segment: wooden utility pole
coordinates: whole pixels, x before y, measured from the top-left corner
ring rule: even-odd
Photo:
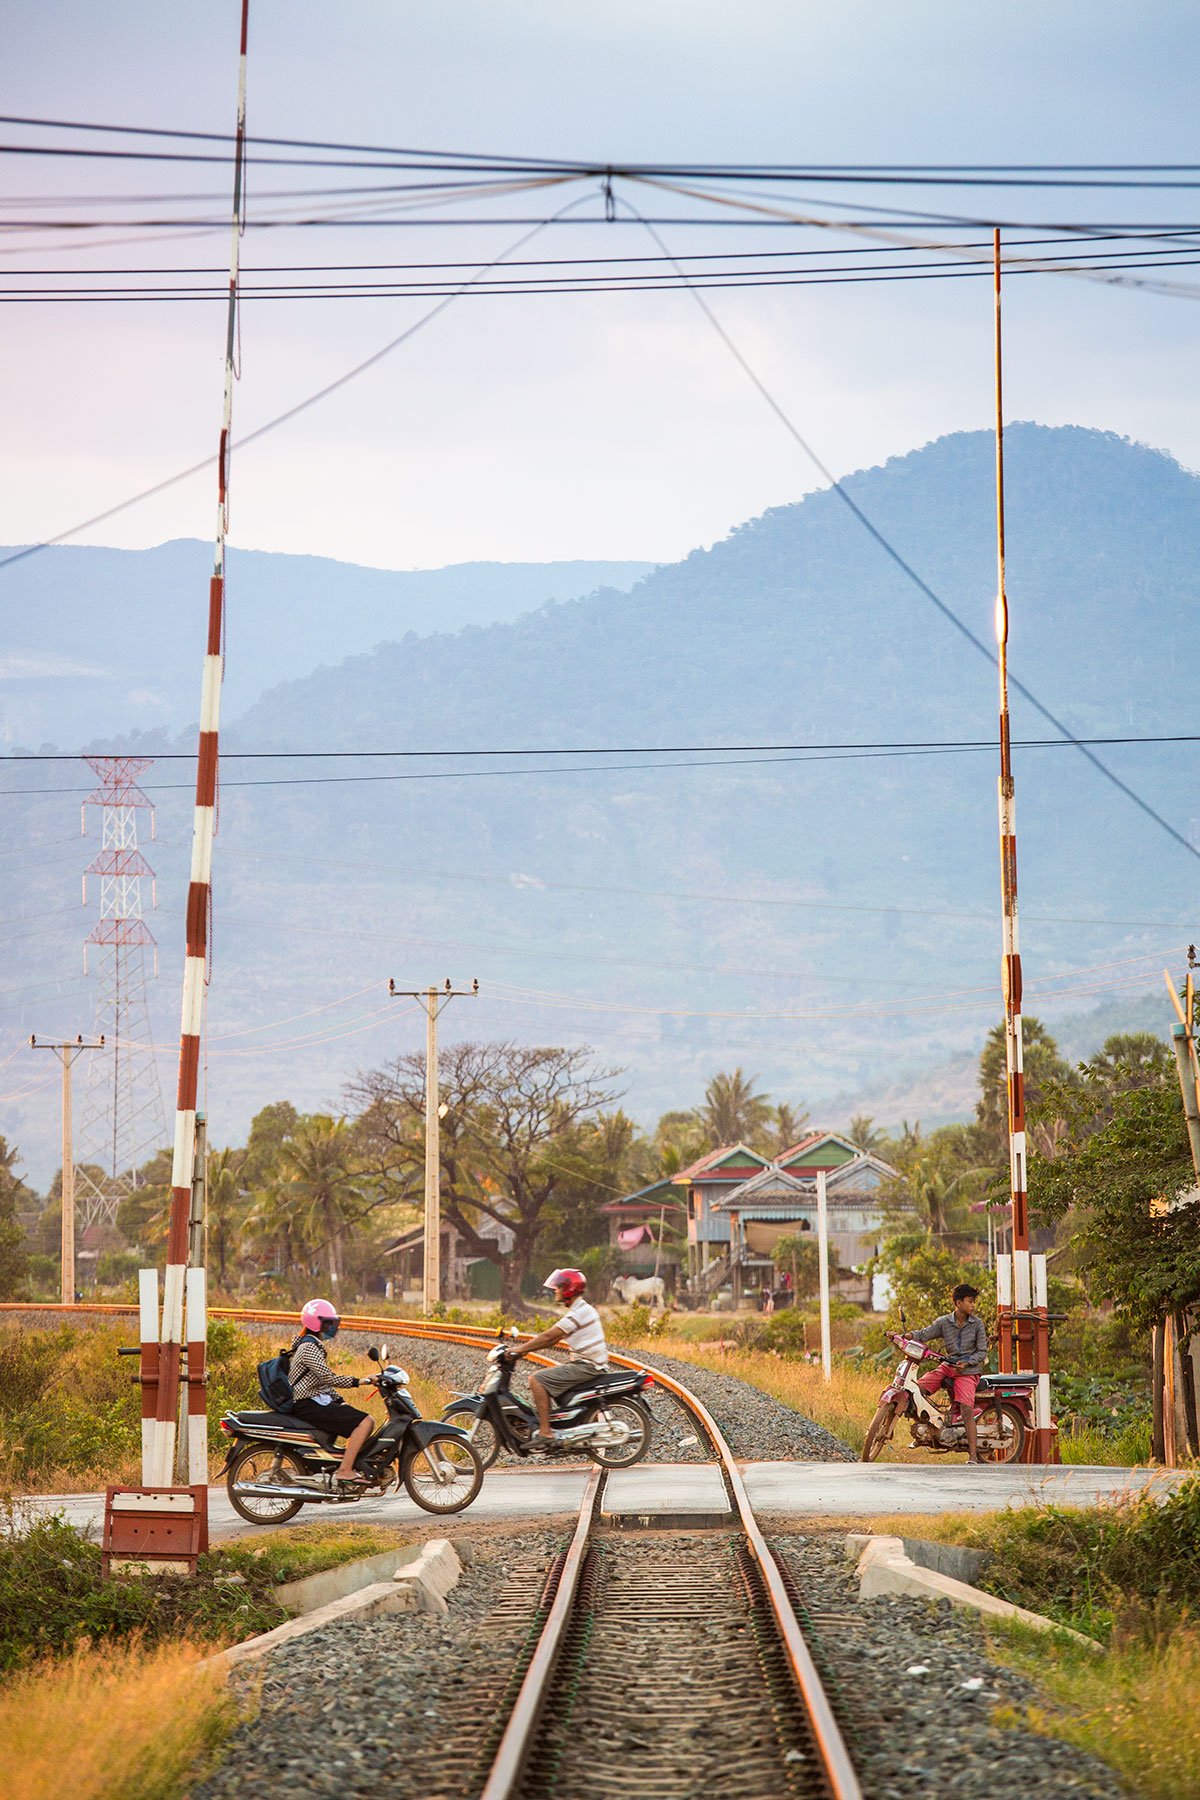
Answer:
[[[39,1040],[35,1034],[30,1037],[30,1048],[51,1050],[58,1056],[62,1069],[61,1133],[62,1177],[61,1234],[61,1300],[64,1305],[74,1305],[76,1290],[75,1216],[71,1070],[74,1062],[83,1051],[104,1048],[105,1038],[86,1040],[79,1034],[74,1040]]]
[[[388,983],[392,997],[414,998],[426,1012],[427,1028],[425,1098],[424,1243],[423,1268],[423,1310],[429,1314],[441,1299],[440,1216],[440,1125],[437,1036],[437,1018],[452,998],[478,995],[479,985],[477,978],[469,989],[455,990],[447,977],[441,990],[433,986],[420,990],[398,990],[393,979]]]

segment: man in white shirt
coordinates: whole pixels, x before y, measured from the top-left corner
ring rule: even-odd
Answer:
[[[550,1424],[551,1399],[608,1368],[608,1350],[602,1323],[596,1309],[585,1299],[586,1277],[579,1269],[555,1269],[543,1284],[543,1288],[565,1305],[566,1310],[558,1322],[519,1347],[515,1353],[518,1357],[567,1341],[571,1354],[569,1360],[553,1368],[542,1368],[530,1378],[530,1388],[540,1427],[534,1442],[547,1443],[556,1440]]]

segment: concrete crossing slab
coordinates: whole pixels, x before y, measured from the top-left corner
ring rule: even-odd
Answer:
[[[749,1496],[756,1510],[797,1515],[839,1517],[1002,1509],[1044,1503],[1082,1507],[1115,1501],[1151,1488],[1163,1492],[1188,1476],[1186,1471],[1075,1465],[1058,1466],[1022,1465],[972,1467],[966,1464],[834,1463],[769,1462],[741,1464]]]
[[[1071,1506],[1089,1506],[1126,1497],[1148,1487],[1162,1493],[1187,1476],[1187,1472],[1087,1466],[971,1468],[964,1464],[917,1465],[784,1462],[751,1462],[740,1465],[754,1509],[766,1514],[837,1518],[992,1509],[1048,1502]],[[722,1524],[729,1516],[723,1482],[715,1464],[645,1464],[610,1475],[604,1504],[605,1515],[633,1524],[643,1514],[655,1513],[696,1525],[707,1515]],[[462,1517],[465,1521],[519,1519],[577,1512],[591,1464],[489,1470],[478,1498]],[[450,1529],[453,1523],[422,1512],[403,1493],[337,1507],[309,1505],[294,1522],[297,1526],[344,1521]],[[60,1513],[70,1524],[99,1533],[103,1515],[102,1494],[29,1497],[18,1502],[32,1513]],[[235,1515],[222,1485],[209,1488],[210,1530],[214,1542],[271,1528],[248,1526]]]
[[[668,1528],[727,1524],[731,1510],[720,1470],[717,1464],[652,1465],[640,1464],[628,1469],[611,1471],[603,1491],[601,1518],[616,1525]]]

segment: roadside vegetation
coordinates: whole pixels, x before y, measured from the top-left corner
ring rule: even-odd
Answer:
[[[117,1356],[118,1348],[136,1341],[136,1320],[111,1323],[64,1324],[41,1328],[0,1321],[0,1492],[71,1493],[140,1480],[140,1391],[132,1372],[137,1364]],[[216,1422],[227,1408],[259,1407],[257,1363],[273,1352],[274,1338],[250,1334],[229,1321],[212,1321],[208,1334],[209,1377],[208,1403],[212,1474],[218,1472],[226,1450]],[[413,1376],[413,1397],[426,1415],[439,1416],[450,1395],[439,1383]],[[338,1372],[366,1375],[374,1368],[366,1357],[348,1351],[337,1355]],[[362,1394],[363,1403],[379,1414],[378,1404]]]
[[[404,1543],[407,1539],[395,1529],[341,1524],[281,1531],[220,1546],[200,1558],[195,1578],[124,1571],[105,1581],[101,1576],[101,1547],[58,1517],[25,1516],[18,1503],[8,1503],[0,1529],[0,1676],[7,1676],[39,1660],[60,1658],[91,1642],[134,1642],[147,1649],[184,1640],[219,1647],[276,1627],[290,1616],[278,1600],[280,1585]]]
[[[238,1709],[218,1669],[198,1667],[205,1652],[202,1645],[171,1643],[149,1649],[137,1644],[98,1647],[86,1642],[62,1661],[30,1667],[0,1691],[0,1742],[4,1743],[5,1788],[10,1800],[96,1800],[176,1800],[190,1781],[209,1767],[238,1719]]]
[[[1200,1671],[1200,1477],[1191,1477],[1172,1490],[1148,1494],[1119,1505],[1077,1510],[1046,1506],[1001,1512],[874,1519],[870,1529],[982,1548],[992,1556],[977,1585],[1105,1643],[1108,1652],[1102,1660],[1065,1640],[988,1626],[993,1654],[1028,1674],[1040,1688],[1040,1702],[1004,1719],[1013,1726],[1063,1738],[1107,1760],[1144,1800],[1173,1800],[1194,1790],[1200,1761],[1200,1713],[1194,1703]]]

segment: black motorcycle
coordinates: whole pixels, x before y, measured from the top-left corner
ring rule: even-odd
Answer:
[[[387,1349],[369,1348],[368,1356],[382,1366],[376,1382],[389,1417],[360,1450],[355,1467],[367,1482],[358,1492],[340,1491],[333,1475],[342,1461],[334,1437],[281,1412],[227,1411],[219,1427],[232,1438],[224,1467],[228,1497],[237,1513],[251,1524],[280,1525],[295,1516],[304,1504],[348,1504],[402,1485],[416,1505],[431,1513],[452,1514],[461,1511],[478,1496],[485,1466],[464,1430],[441,1422],[423,1419],[408,1390],[409,1375],[399,1366],[386,1364]]]
[[[444,1421],[460,1423],[486,1470],[503,1450],[522,1457],[532,1454],[555,1456],[584,1454],[605,1468],[626,1468],[643,1459],[650,1446],[654,1421],[640,1397],[655,1377],[641,1370],[599,1370],[552,1401],[551,1422],[557,1438],[549,1444],[532,1443],[539,1422],[532,1406],[510,1390],[516,1358],[503,1333],[487,1357],[488,1371],[475,1394],[459,1394],[443,1414]]]

